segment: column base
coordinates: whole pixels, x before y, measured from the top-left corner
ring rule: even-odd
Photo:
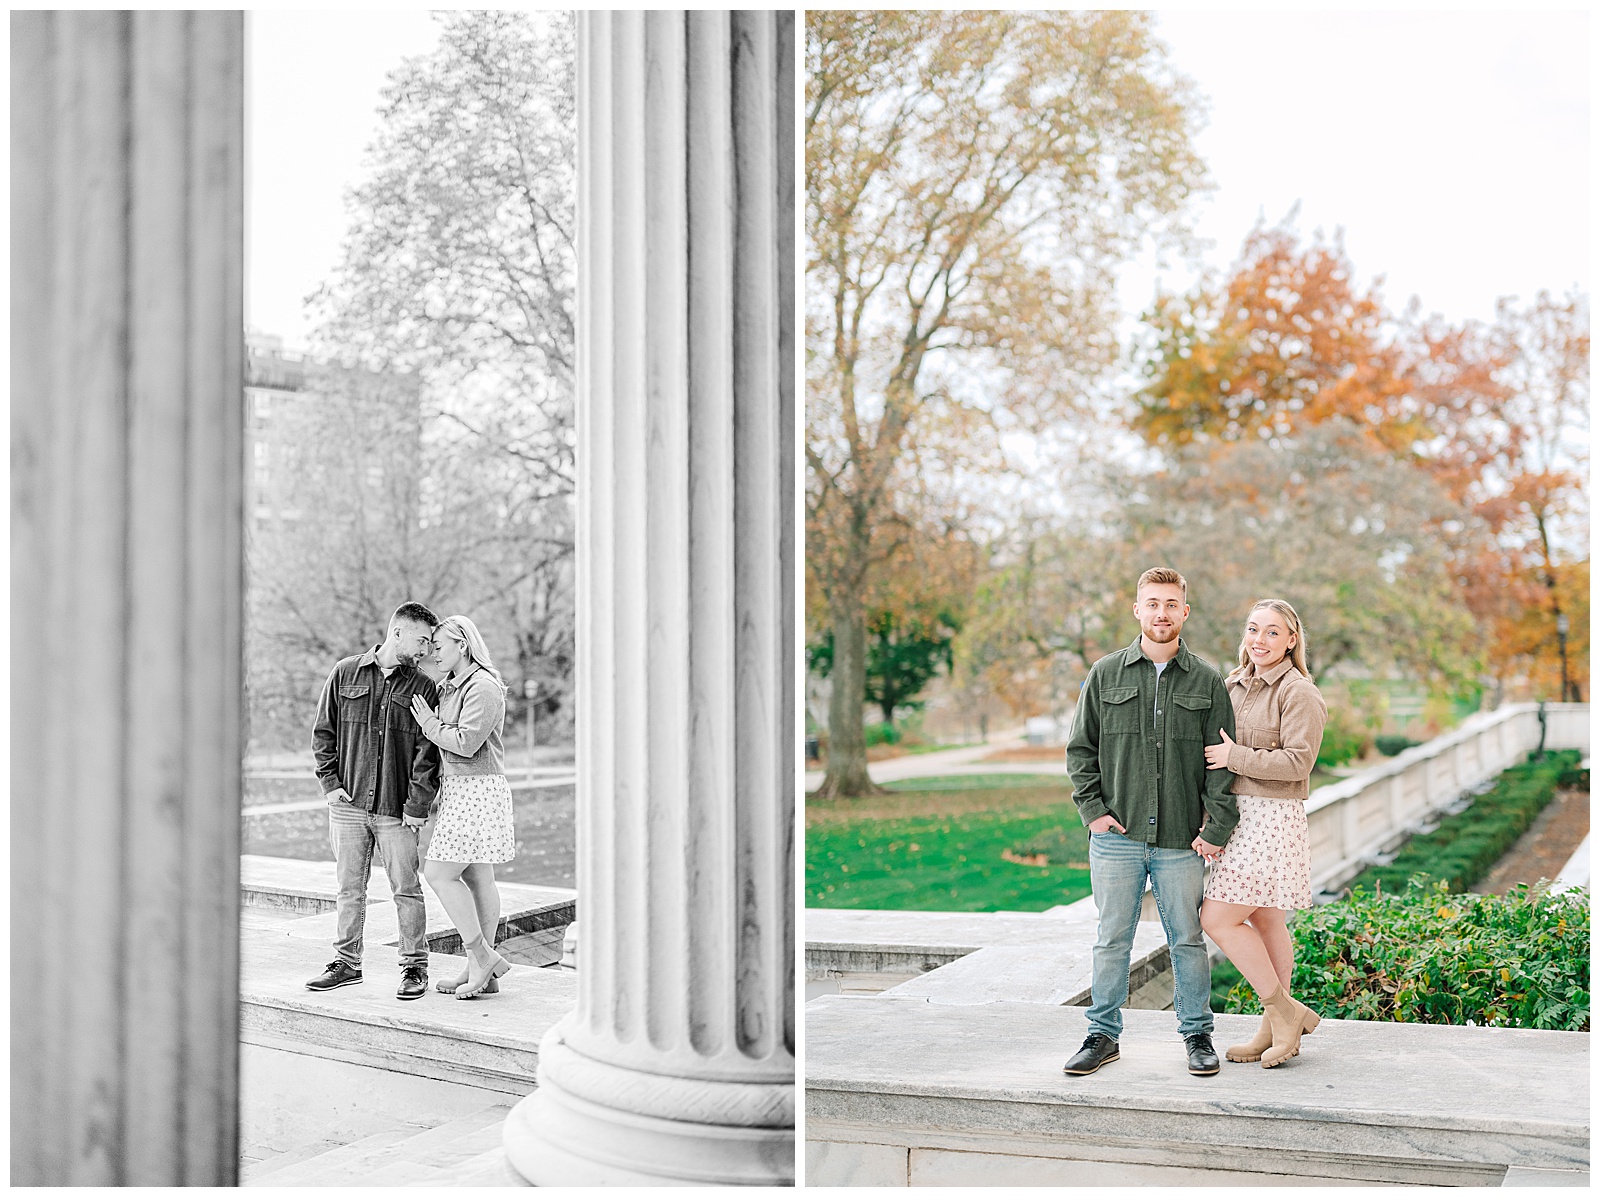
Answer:
[[[503,1141],[509,1163],[524,1179],[538,1186],[670,1185],[794,1185],[795,1133],[791,1126],[729,1125],[681,1120],[600,1104],[566,1089],[552,1073],[584,1069],[585,1061],[558,1040],[559,1026],[540,1048],[563,1058],[559,1070],[540,1065],[538,1089],[515,1106],[505,1122]],[[765,1088],[632,1073],[637,1085],[617,1088],[619,1101],[628,1103],[664,1082],[674,1088],[703,1088],[708,1104],[715,1104],[720,1091]],[[588,1062],[614,1088],[620,1068]]]

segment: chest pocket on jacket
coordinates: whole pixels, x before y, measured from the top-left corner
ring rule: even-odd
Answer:
[[[1178,695],[1172,696],[1169,738],[1199,741],[1204,737],[1205,723],[1212,705],[1212,698],[1207,695]]]
[[[1141,704],[1135,701],[1138,694],[1138,687],[1126,687],[1108,688],[1102,692],[1102,732],[1109,734],[1139,734],[1141,730],[1140,720]]]
[[[367,722],[371,703],[370,684],[348,683],[341,687],[339,693],[339,713],[341,722]]]
[[[386,705],[386,727],[408,735],[418,730],[410,711],[412,694],[396,687],[391,692],[389,701]]]

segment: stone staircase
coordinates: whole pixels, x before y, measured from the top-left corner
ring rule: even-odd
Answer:
[[[242,899],[240,992],[242,1184],[253,1186],[509,1186],[523,1183],[507,1163],[499,1139],[508,1110],[535,1087],[539,1041],[576,1003],[576,974],[559,966],[560,940],[576,909],[571,889],[503,884],[500,944],[514,964],[497,994],[463,1002],[432,990],[418,1001],[398,1001],[397,915],[381,869],[375,870],[368,895],[362,983],[320,993],[304,988],[332,957],[335,884],[332,864],[246,855],[241,862]],[[464,964],[454,930],[432,897],[427,900],[430,980],[454,976]]]
[[[431,1126],[410,1124],[372,1133],[350,1143],[325,1140],[257,1161],[247,1161],[240,1180],[245,1187],[511,1187],[525,1184],[507,1162],[500,1138],[509,1105],[491,1105],[479,1111]]]

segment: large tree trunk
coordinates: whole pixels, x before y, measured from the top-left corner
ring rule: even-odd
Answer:
[[[868,774],[863,728],[866,649],[865,614],[850,595],[841,603],[831,604],[830,612],[834,639],[834,655],[831,672],[832,687],[829,705],[829,742],[826,774],[816,797],[827,798],[863,796],[882,792]]]

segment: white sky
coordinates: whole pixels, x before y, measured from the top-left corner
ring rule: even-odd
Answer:
[[[406,58],[426,53],[438,45],[437,25],[425,11],[387,10],[380,12],[316,11],[253,11],[247,14],[247,276],[245,312],[247,326],[282,336],[290,347],[304,346],[308,330],[301,304],[335,268],[347,223],[343,194],[364,176],[363,155],[377,128],[381,89],[388,73]]]
[[[1198,231],[1212,242],[1206,263],[1225,270],[1259,213],[1275,223],[1298,201],[1301,232],[1342,229],[1360,284],[1384,274],[1383,296],[1396,311],[1413,295],[1451,320],[1491,318],[1496,297],[1589,287],[1589,18],[1585,13],[1168,11],[1158,15],[1158,33],[1210,104],[1210,118],[1197,143],[1218,188],[1198,205]],[[380,13],[256,11],[249,14],[247,322],[296,346],[307,339],[302,302],[334,268],[347,221],[342,195],[363,176],[362,156],[376,129],[380,86],[401,60],[437,45],[437,26],[424,11],[386,10]],[[1188,285],[1193,275],[1180,263],[1159,274],[1151,254],[1124,271],[1120,297],[1129,316],[1147,305],[1158,278],[1170,289]]]
[[[1198,232],[1214,243],[1204,256],[1219,271],[1234,263],[1245,236],[1261,213],[1273,225],[1298,202],[1301,234],[1342,229],[1360,286],[1384,274],[1383,298],[1397,312],[1416,294],[1424,309],[1454,319],[1492,319],[1496,298],[1514,294],[1526,302],[1542,288],[1557,293],[1590,286],[1590,17],[1584,12],[1212,12],[1160,10],[1156,27],[1175,64],[1210,101],[1209,119],[1196,144],[1218,186],[1199,206]],[[1149,254],[1122,276],[1122,306],[1132,315],[1149,303],[1158,274]],[[1161,279],[1169,290],[1188,286],[1192,274],[1179,266]]]

